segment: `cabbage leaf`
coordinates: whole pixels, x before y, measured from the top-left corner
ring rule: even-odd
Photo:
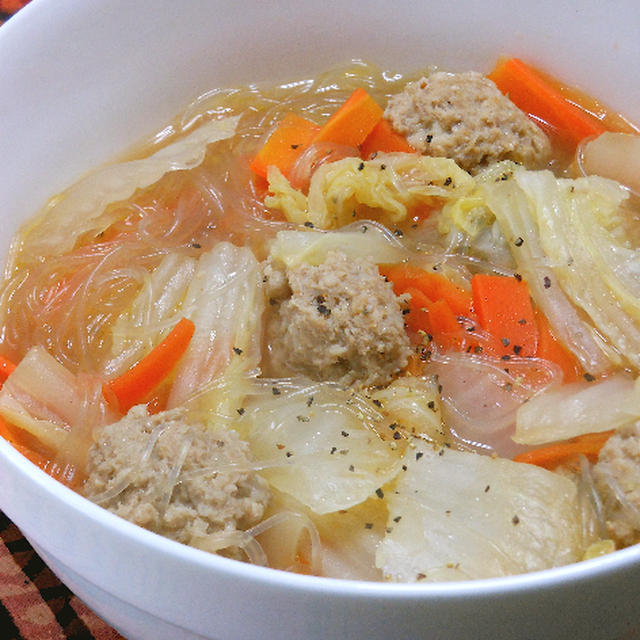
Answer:
[[[538,467],[473,453],[443,449],[438,450],[416,441],[416,448],[407,450],[404,461],[407,470],[400,473],[393,491],[387,492],[386,499],[389,509],[388,532],[378,548],[377,563],[388,580],[405,582],[458,580],[496,577],[545,569],[580,560],[589,541],[583,540],[581,513],[578,505],[576,485],[569,479]]]
[[[242,407],[242,416],[233,426],[250,444],[253,456],[265,465],[262,474],[277,490],[290,495],[317,514],[324,514],[346,509],[363,502],[394,477],[399,470],[401,461],[400,448],[395,439],[383,440],[375,429],[384,425],[384,417],[367,397],[332,383],[314,383],[309,380],[261,379]]]
[[[598,381],[591,382],[581,381],[559,386],[552,387],[538,394],[518,409],[513,440],[521,444],[536,445],[570,438],[586,433],[599,432],[617,428],[640,419],[640,377],[635,381],[625,374],[617,374]]]
[[[91,173],[51,200],[42,212],[23,229],[23,250],[33,255],[44,256],[61,255],[71,250],[80,236],[90,232],[99,233],[109,227],[116,220],[106,207],[111,203],[128,199],[135,191],[152,185],[168,172],[194,168],[203,162],[208,144],[232,137],[240,116],[236,116],[207,122],[179,140],[163,148],[146,158],[108,165]]]
[[[449,159],[402,153],[380,154],[373,160],[364,161],[351,157],[322,165],[312,176],[307,197],[293,188],[276,167],[270,167],[267,176],[271,193],[264,201],[267,206],[281,210],[289,221],[299,224],[310,223],[321,229],[338,228],[350,223],[355,218],[372,218],[372,212],[377,211],[381,222],[388,224],[396,224],[406,219],[409,209],[421,203],[432,204],[438,199],[447,200],[470,192],[476,183],[473,178]]]

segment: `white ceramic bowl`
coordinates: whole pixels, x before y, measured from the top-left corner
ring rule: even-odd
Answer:
[[[259,80],[282,80],[300,77],[354,57],[372,60],[381,66],[408,70],[434,63],[451,70],[474,68],[487,71],[500,53],[520,55],[598,96],[640,122],[640,83],[634,71],[640,67],[640,7],[635,0],[608,3],[596,0],[563,3],[552,0],[430,1],[299,0],[295,2],[186,0],[36,0],[0,29],[0,214],[2,255],[18,225],[47,199],[96,164],[102,163],[156,129],[207,88]],[[176,544],[119,519],[56,483],[0,440],[0,505],[62,580],[105,619],[130,638],[164,639],[379,638],[640,638],[640,546],[595,560],[530,575],[465,583],[422,585],[379,584],[318,579],[249,566]]]

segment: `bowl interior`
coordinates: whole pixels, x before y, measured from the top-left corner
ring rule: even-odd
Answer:
[[[640,122],[640,86],[628,73],[640,65],[639,8],[633,0],[616,3],[616,9],[596,0],[568,3],[544,0],[537,3],[461,0],[453,4],[339,0],[273,3],[250,0],[241,3],[195,0],[179,4],[169,0],[84,0],[35,0],[0,30],[0,219],[6,232],[0,238],[0,255],[6,255],[12,233],[49,198],[93,167],[115,156],[157,129],[208,88],[266,80],[283,81],[301,78],[352,58],[363,58],[391,70],[410,70],[435,64],[447,70],[488,70],[499,55],[518,55],[596,96]],[[375,585],[308,578],[253,568],[170,543],[111,516],[58,485],[0,441],[0,505],[61,574],[77,577],[160,619],[207,637],[234,637],[240,627],[242,637],[386,637],[424,633],[429,628],[443,637],[462,637],[473,629],[468,620],[477,619],[476,637],[494,637],[506,620],[517,619],[535,635],[543,625],[535,613],[574,600],[556,619],[566,620],[582,614],[581,626],[588,634],[596,613],[621,597],[609,615],[613,624],[640,571],[640,554],[636,548],[599,560],[529,576],[470,584],[430,585]],[[549,627],[546,637],[566,637],[568,626]],[[251,600],[264,604],[260,615],[246,607]],[[578,585],[586,585],[585,597],[575,599]],[[608,589],[604,602],[595,597]]]

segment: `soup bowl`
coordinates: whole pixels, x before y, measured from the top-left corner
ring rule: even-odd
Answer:
[[[206,89],[258,81],[283,81],[304,77],[353,58],[369,60],[383,68],[408,71],[434,64],[446,70],[489,70],[499,55],[517,55],[599,98],[634,121],[640,121],[640,83],[629,72],[640,65],[640,6],[632,0],[610,4],[589,0],[574,3],[460,0],[456,3],[335,0],[294,2],[171,0],[35,0],[0,30],[0,219],[5,232],[0,238],[0,254],[7,255],[12,233],[51,196],[159,128]],[[581,563],[509,578],[434,584],[395,584],[327,579],[281,572],[220,557],[170,541],[114,516],[48,477],[0,438],[0,505],[59,578],[94,610],[128,638],[152,639],[387,638],[640,638],[640,546]]]

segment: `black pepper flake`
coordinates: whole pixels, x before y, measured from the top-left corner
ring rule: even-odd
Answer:
[[[523,325],[527,324],[527,320],[524,318],[522,318],[517,321],[519,323],[517,324]]]
[[[428,134],[426,137],[426,143],[430,143],[432,142],[433,136],[432,134]]]
[[[475,354],[480,354],[484,351],[483,350],[482,346],[476,345],[473,350]]]
[[[288,458],[292,456],[294,454],[290,451],[287,451],[285,455],[287,456],[285,457],[289,457]]]
[[[391,534],[393,530],[393,528],[391,527],[386,527],[385,531],[387,534]]]
[[[396,429],[398,425],[394,421],[394,423],[389,424],[389,429],[394,430]]]
[[[281,390],[276,387],[272,387],[272,394],[275,395],[279,395],[281,394]]]
[[[316,303],[321,304],[325,303],[326,301],[325,297],[321,294],[319,295],[317,295],[315,299]]]
[[[585,373],[583,377],[588,382],[592,382],[596,379],[595,378],[592,374],[588,373]]]
[[[337,446],[336,448],[335,446],[331,448],[330,453],[332,456],[337,450]]]
[[[362,171],[363,170],[365,166],[364,162],[361,162],[358,167],[358,171]]]
[[[354,465],[350,465],[348,469],[350,472],[354,472],[355,470],[355,469]]]
[[[393,435],[393,438],[396,440],[401,438],[402,436],[400,432],[396,431],[395,431]]]
[[[435,402],[436,401],[430,400],[427,404],[428,408],[432,410],[432,411],[436,411]]]
[[[447,177],[444,182],[444,186],[450,186],[452,183],[452,179],[451,177]]]
[[[378,498],[383,499],[384,497],[384,493],[382,489],[381,488],[377,488],[375,492]]]
[[[362,233],[366,233],[368,230],[368,226],[366,225],[362,225],[361,227],[361,231]]]
[[[407,471],[408,468],[407,465],[403,464],[402,466],[402,470],[405,471]]]
[[[406,315],[410,313],[411,311],[408,307],[407,309],[403,309],[402,311],[402,315]]]
[[[306,403],[307,407],[310,407],[312,404],[314,400],[314,396],[309,396],[307,399]]]
[[[242,349],[237,347],[233,347],[233,351],[238,355],[240,355],[244,352],[243,351]]]
[[[369,529],[369,530],[373,528],[373,523],[368,522],[364,524],[365,528],[365,529]]]
[[[506,347],[509,346],[510,342],[511,341],[507,338],[505,337],[501,339],[502,344]]]
[[[519,282],[521,282],[523,278],[522,279],[522,275],[518,273],[514,273],[514,278]]]
[[[402,517],[403,516],[397,516],[392,520],[396,523],[399,523]]]
[[[522,237],[518,237],[514,242],[515,246],[518,247],[522,246],[524,242],[524,240]]]
[[[511,391],[513,387],[512,383],[508,382],[502,386],[503,391],[509,392]]]
[[[375,405],[380,408],[382,407],[382,402],[378,399],[373,399],[372,401],[374,405]]]
[[[191,244],[192,249],[193,248],[200,249],[202,244],[198,243],[195,242]]]
[[[385,164],[381,164],[380,166],[380,170],[384,170],[386,169],[386,165]]]
[[[323,304],[319,304],[317,307],[317,310],[319,314],[324,316],[328,318],[331,314],[331,310],[327,306]]]
[[[416,455],[416,460],[418,460],[424,456],[423,452],[417,452]]]
[[[241,407],[237,409],[237,412],[239,415],[243,415],[245,413],[245,409]]]
[[[304,226],[310,228],[314,228],[314,224],[310,221],[306,221],[305,223],[304,221]]]
[[[438,454],[439,456],[443,456],[445,452],[444,449],[440,449],[442,450],[439,450]]]
[[[501,360],[506,361],[510,360],[511,356],[508,354],[506,354],[501,357]]]
[[[349,435],[349,433],[347,431],[343,430],[342,429],[341,434],[344,437],[348,437]]]
[[[395,229],[393,233],[396,237],[403,237],[404,234],[402,230],[400,229]]]
[[[547,276],[545,276],[543,280],[543,285],[545,289],[547,289],[551,287],[551,281],[549,277]]]
[[[514,515],[512,519],[512,522],[514,526],[518,525],[520,521],[519,517],[516,515]]]
[[[417,581],[421,581],[427,578],[427,576],[425,573],[419,572],[421,573],[416,574],[416,579]]]
[[[290,145],[293,150],[298,149],[300,145],[298,144],[292,144]]]
[[[217,440],[216,443],[216,444],[219,448],[223,448],[225,446],[225,442],[221,440]]]
[[[476,327],[474,326],[470,326],[466,328],[466,330],[467,332],[472,333],[476,330]]]
[[[487,485],[484,490],[485,493],[489,492],[490,488],[490,485]]]
[[[520,345],[513,345],[513,350],[515,355],[519,355],[520,354],[522,350],[522,346]]]

